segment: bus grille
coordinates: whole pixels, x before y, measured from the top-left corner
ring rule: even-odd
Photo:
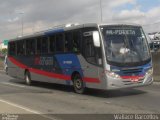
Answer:
[[[143,79],[139,79],[139,81],[135,82],[134,82],[130,80],[123,80],[124,85],[130,85],[143,83],[144,77]]]
[[[122,71],[124,75],[137,74],[141,73],[143,69],[141,68],[137,68],[139,69],[122,69]]]
[[[123,75],[127,76],[134,75],[139,75],[141,72],[142,74],[143,68],[132,68],[130,69],[122,69]],[[123,80],[124,85],[130,85],[143,83],[144,79],[145,78],[143,78],[139,79],[139,80],[135,82],[128,79],[129,80]]]

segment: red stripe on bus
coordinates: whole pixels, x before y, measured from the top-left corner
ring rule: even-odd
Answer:
[[[19,67],[23,69],[27,69],[28,67],[25,65],[21,63],[12,57],[8,57],[10,61]]]
[[[64,80],[71,80],[71,76],[59,74],[54,73],[50,72],[46,72],[46,71],[33,68],[29,68],[29,67],[21,63],[12,57],[8,57],[10,61],[19,67],[23,69],[28,69],[30,72],[38,74],[48,76],[46,77],[56,78]],[[91,78],[85,77],[82,79],[86,82],[93,83],[100,83],[100,80],[95,78]]]
[[[47,72],[42,70],[31,68],[30,67],[29,71],[34,73],[47,76],[47,77],[56,78],[63,80],[71,80],[71,76],[64,75],[60,74],[53,73],[51,72]]]
[[[139,79],[145,77],[143,76],[121,76],[122,79]]]
[[[93,83],[100,83],[100,80],[95,78],[91,78],[85,77],[82,79],[86,82]]]

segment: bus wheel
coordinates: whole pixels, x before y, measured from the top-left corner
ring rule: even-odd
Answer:
[[[31,85],[32,83],[30,73],[29,71],[26,71],[25,76],[25,82],[27,85]]]
[[[73,83],[74,91],[79,94],[83,94],[85,90],[84,84],[82,79],[80,75],[79,74],[75,74],[73,78]]]

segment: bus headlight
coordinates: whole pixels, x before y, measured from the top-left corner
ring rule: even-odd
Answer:
[[[152,75],[153,73],[153,68],[150,68],[146,73],[146,75]]]
[[[114,78],[115,79],[120,79],[120,76],[114,72],[110,71],[107,71],[107,75],[110,77]]]

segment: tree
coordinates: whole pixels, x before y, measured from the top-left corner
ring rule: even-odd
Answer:
[[[4,57],[7,53],[8,49],[5,48],[1,50],[2,55],[4,55]]]

